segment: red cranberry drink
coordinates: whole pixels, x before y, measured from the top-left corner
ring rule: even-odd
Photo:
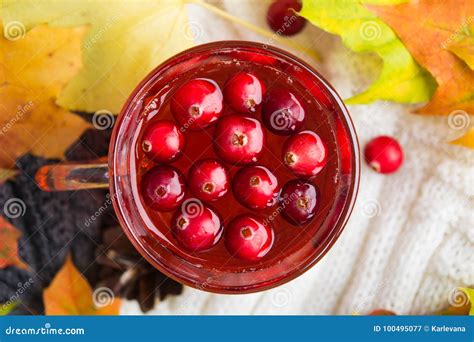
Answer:
[[[182,283],[204,290],[223,293],[242,293],[258,291],[279,285],[301,274],[318,261],[327,252],[341,232],[350,214],[357,190],[359,167],[357,140],[347,111],[336,93],[319,74],[300,60],[281,50],[247,42],[216,42],[186,51],[159,66],[139,85],[126,104],[115,128],[110,160],[114,173],[112,188],[115,208],[125,232],[136,247],[151,264]]]

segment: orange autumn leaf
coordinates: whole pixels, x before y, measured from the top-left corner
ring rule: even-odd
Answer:
[[[64,152],[90,125],[80,118],[55,104],[56,98],[65,85],[71,80],[81,67],[80,46],[86,28],[52,28],[45,25],[39,26],[26,33],[10,37],[0,24],[1,33],[0,38],[0,143],[1,148],[0,159],[0,167],[11,167],[14,163],[15,159],[28,151],[43,157],[52,158],[59,158],[63,157]]]
[[[451,292],[448,301],[449,307],[437,314],[444,315],[467,315],[474,316],[474,307],[473,303],[474,299],[474,289],[470,288],[464,288],[460,287]]]
[[[469,20],[471,21],[467,24],[460,30],[459,35],[453,42],[449,44],[446,48],[460,58],[469,66],[471,70],[474,70],[474,16],[471,16]]]
[[[115,315],[119,313],[120,301],[118,298],[114,298],[110,292],[107,302],[99,298],[94,301],[94,297],[98,294],[93,292],[87,281],[76,268],[73,263],[71,257],[68,257],[64,265],[56,275],[49,287],[44,290],[43,297],[46,315]]]
[[[467,64],[451,52],[444,48],[456,39],[462,29],[473,16],[474,8],[472,0],[464,0],[458,1],[450,0],[440,1],[420,0],[394,6],[368,6],[373,11],[395,31],[417,62],[427,69],[436,79],[438,87],[430,102],[417,112],[427,114],[447,115],[455,110],[461,110],[474,115],[474,71],[469,68]]]
[[[28,266],[19,258],[18,251],[18,241],[21,236],[21,232],[10,223],[4,217],[0,216],[0,269],[3,269],[9,266],[16,266],[22,268],[27,268]]]
[[[472,149],[474,149],[474,128],[470,128],[464,135],[459,138],[455,140],[450,142],[451,144],[458,145],[471,148]]]

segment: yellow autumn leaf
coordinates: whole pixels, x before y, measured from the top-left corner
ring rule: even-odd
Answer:
[[[6,25],[16,22],[23,25],[27,31],[38,24],[47,23],[53,26],[69,27],[87,24],[90,28],[82,43],[82,58],[84,66],[60,94],[57,103],[67,109],[93,112],[103,109],[118,113],[130,93],[145,75],[164,60],[193,45],[194,30],[200,30],[189,23],[185,4],[183,0],[119,1],[108,2],[75,0],[47,1],[26,0],[22,1],[5,0],[0,16]]]
[[[63,157],[64,152],[90,125],[80,118],[59,107],[55,103],[55,98],[61,90],[79,70],[81,66],[80,55],[80,44],[85,28],[51,28],[44,25],[35,28],[27,33],[19,26],[4,27],[0,27],[7,34],[0,37],[0,115],[0,167],[7,168],[13,166],[16,159],[27,151],[43,157],[52,158],[59,158]]]
[[[470,128],[464,135],[457,139],[453,141],[451,141],[451,144],[458,145],[474,149],[474,128]]]
[[[119,313],[120,305],[120,299],[115,298],[111,295],[109,299],[110,303],[100,303],[99,308],[94,301],[94,293],[84,277],[78,271],[72,261],[71,257],[68,257],[64,265],[56,275],[49,287],[44,290],[43,297],[46,315],[115,315]]]
[[[446,48],[457,56],[465,62],[469,66],[471,70],[474,70],[474,22],[470,21],[465,23],[457,33],[453,37],[447,44]]]

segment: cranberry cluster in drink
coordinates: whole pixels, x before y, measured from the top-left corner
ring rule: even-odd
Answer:
[[[337,159],[337,151],[346,136],[341,137],[330,127],[341,123],[331,121],[331,103],[321,90],[319,99],[301,83],[275,66],[272,60],[254,61],[250,58],[246,61],[234,60],[230,62],[209,64],[176,79],[167,92],[158,98],[151,95],[145,101],[145,119],[136,142],[137,185],[150,229],[160,240],[164,239],[191,262],[222,269],[236,269],[240,266],[273,262],[298,250],[298,246],[318,236],[318,228],[330,214],[335,202],[341,172],[349,172]]]

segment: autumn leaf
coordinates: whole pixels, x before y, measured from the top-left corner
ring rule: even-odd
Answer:
[[[474,316],[474,289],[468,288],[461,288],[460,290],[464,292],[467,296],[468,297],[470,306],[469,315]]]
[[[16,266],[22,268],[26,268],[28,267],[20,258],[18,254],[18,241],[22,235],[21,232],[5,219],[4,217],[0,216],[0,270],[10,266]]]
[[[467,315],[474,316],[474,289],[470,288],[456,288],[450,295],[448,302],[449,302],[450,306],[446,309],[440,312],[439,314],[444,315]]]
[[[17,307],[18,303],[16,302],[10,302],[12,303],[0,304],[0,316],[4,316],[7,315],[13,310]]]
[[[18,172],[15,170],[10,169],[0,168],[0,184],[2,184],[6,181],[16,176]]]
[[[89,125],[82,119],[57,106],[55,102],[56,96],[68,81],[76,74],[80,67],[80,41],[84,32],[84,28],[76,28],[72,29],[58,28],[53,29],[45,26],[37,27],[26,34],[19,32],[20,36],[8,35],[16,33],[11,26],[5,28],[6,37],[0,37],[0,111],[0,167],[11,167],[19,156],[27,152],[31,152],[39,156],[50,158],[62,158],[64,152],[81,134]]]
[[[470,22],[462,26],[457,35],[453,40],[453,42],[449,43],[446,48],[450,51],[456,55],[461,59],[469,66],[471,70],[474,70],[474,15],[469,18]]]
[[[474,114],[474,72],[460,59],[449,51],[443,48],[456,38],[462,28],[468,20],[472,20],[473,5],[471,0],[455,1],[440,1],[420,0],[394,6],[371,6],[370,9],[391,26],[411,53],[413,57],[433,75],[438,83],[438,87],[431,100],[427,105],[417,111],[420,113],[446,115],[456,110],[461,110],[470,114]]]
[[[39,2],[35,0],[22,1],[6,0],[0,16],[6,24],[17,22],[29,29],[39,24],[46,23],[55,26],[68,26],[89,25],[90,29],[82,42],[82,58],[84,66],[61,93],[57,101],[59,105],[69,109],[90,112],[105,109],[117,114],[128,96],[145,75],[164,60],[193,45],[193,37],[200,28],[189,25],[185,2],[180,0],[140,1],[116,1],[110,2],[73,0],[56,2]]]
[[[451,144],[458,145],[471,148],[472,149],[474,149],[474,128],[470,128],[464,135],[457,139],[453,141],[451,141]]]
[[[408,103],[415,103],[429,100],[435,88],[435,84],[431,76],[417,64],[401,41],[397,37],[390,27],[382,21],[373,13],[364,7],[363,3],[380,4],[391,4],[400,3],[402,0],[366,0],[362,1],[346,0],[323,1],[313,0],[305,0],[300,14],[312,23],[326,31],[341,36],[344,44],[356,52],[375,53],[383,60],[383,68],[377,80],[365,91],[347,100],[347,104],[369,103],[379,99]]]
[[[68,257],[64,264],[51,283],[49,287],[44,290],[43,297],[46,315],[115,315],[119,313],[120,305],[120,300],[110,295],[107,302],[100,299],[95,301],[99,306],[94,303],[94,297],[97,293],[93,293],[91,288],[87,281],[77,270],[72,261],[71,257]]]

